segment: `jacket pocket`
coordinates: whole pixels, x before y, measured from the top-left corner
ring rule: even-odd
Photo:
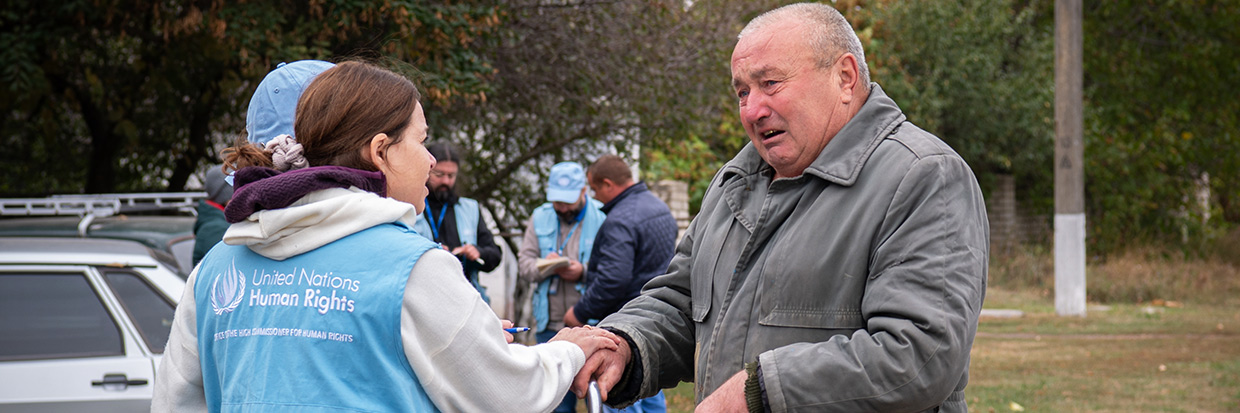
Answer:
[[[861,303],[867,283],[866,256],[858,253],[854,243],[826,233],[822,228],[848,229],[835,224],[825,226],[811,226],[803,219],[789,226],[786,222],[763,253],[760,285],[757,300],[758,324],[768,326],[850,331],[863,328],[865,324],[861,312]]]
[[[712,283],[709,277],[695,276],[691,278],[691,291],[692,297],[710,297],[712,290]],[[703,323],[710,311],[710,299],[694,299],[692,302],[692,318],[695,323]]]
[[[760,325],[783,327],[856,330],[864,327],[864,321],[859,309],[799,308],[784,306],[777,306],[765,314],[759,321]]]
[[[739,225],[732,222],[730,226],[717,225],[715,230],[708,230],[698,234],[694,239],[696,243],[693,248],[693,257],[691,272],[692,320],[698,323],[703,323],[709,315],[712,303],[718,297],[714,297],[714,283],[719,279],[726,283],[731,277],[724,277],[717,274],[731,274],[735,270],[738,247],[731,247],[729,243],[733,244],[740,241],[734,240],[728,241],[733,232],[745,230],[739,229]]]
[[[788,327],[850,331],[863,328],[865,324],[860,308],[865,286],[865,277],[826,271],[816,273],[801,271],[799,277],[793,275],[798,273],[785,266],[775,265],[772,273],[764,273],[762,289],[758,299],[759,324],[767,326]]]

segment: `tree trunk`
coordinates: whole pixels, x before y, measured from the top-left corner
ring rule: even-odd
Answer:
[[[196,171],[199,161],[206,160],[207,164],[214,164],[219,160],[208,159],[208,136],[210,132],[209,125],[219,98],[219,92],[216,87],[221,77],[221,72],[217,71],[210,82],[203,83],[209,86],[199,94],[199,98],[192,100],[194,106],[191,112],[191,118],[188,126],[187,149],[175,163],[174,169],[169,181],[167,191],[172,192],[184,191],[189,177]]]

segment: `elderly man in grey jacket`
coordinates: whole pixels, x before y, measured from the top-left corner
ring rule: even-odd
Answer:
[[[797,3],[754,18],[741,33],[730,62],[740,118],[751,142],[717,173],[666,274],[652,280],[638,297],[599,325],[617,334],[618,352],[596,352],[576,378],[573,391],[583,394],[590,379],[597,380],[609,404],[621,406],[682,381],[694,381],[698,411],[964,411],[970,352],[985,291],[988,256],[988,226],[982,194],[967,163],[940,139],[908,122],[899,108],[869,77],[860,42],[846,20],[829,5]]]

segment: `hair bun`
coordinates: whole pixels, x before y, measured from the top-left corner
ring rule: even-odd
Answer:
[[[265,144],[265,151],[270,153],[274,169],[284,172],[308,167],[308,162],[305,157],[302,145],[295,140],[291,135],[283,134],[273,138]]]

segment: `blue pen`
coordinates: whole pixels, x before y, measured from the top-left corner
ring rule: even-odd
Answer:
[[[528,327],[514,327],[512,328],[505,328],[504,330],[509,333],[513,334],[528,331],[531,329]]]

